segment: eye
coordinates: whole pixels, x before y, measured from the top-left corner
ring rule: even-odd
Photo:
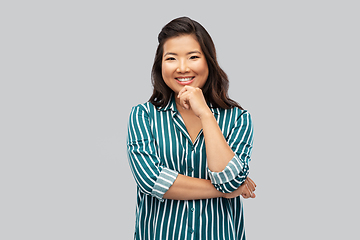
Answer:
[[[200,57],[197,56],[191,56],[190,59],[196,59]]]
[[[175,60],[175,58],[173,57],[169,57],[164,60],[169,61]]]

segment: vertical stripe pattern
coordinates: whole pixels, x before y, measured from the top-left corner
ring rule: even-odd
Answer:
[[[172,185],[179,173],[194,178],[210,179],[216,189],[223,192],[231,192],[237,189],[246,178],[249,172],[248,166],[252,150],[253,138],[253,129],[250,115],[247,111],[236,108],[228,109],[211,108],[214,115],[225,138],[235,154],[233,158],[222,172],[212,172],[207,168],[204,136],[201,131],[193,144],[181,116],[177,111],[174,99],[172,99],[165,108],[158,109],[149,102],[132,108],[129,119],[127,143],[127,148],[129,164],[137,186],[137,197],[135,230],[134,239],[144,240],[165,239],[184,240],[182,239],[226,240],[245,239],[244,221],[241,198],[228,199],[220,198],[197,200],[171,200],[162,198],[165,193]]]

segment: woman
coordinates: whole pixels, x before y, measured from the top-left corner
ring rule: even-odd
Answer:
[[[247,176],[249,171],[248,165],[252,149],[253,136],[252,123],[249,113],[228,97],[228,78],[218,64],[214,45],[209,34],[199,23],[186,17],[182,17],[173,20],[164,26],[158,37],[159,42],[152,71],[153,93],[148,103],[138,105],[132,109],[129,120],[127,148],[130,167],[138,187],[137,196],[135,239],[245,239],[244,224],[241,197],[254,199],[255,183]]]

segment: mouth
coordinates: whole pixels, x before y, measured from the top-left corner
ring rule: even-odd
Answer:
[[[178,83],[182,85],[187,85],[192,83],[195,77],[177,77],[179,78],[175,78]]]

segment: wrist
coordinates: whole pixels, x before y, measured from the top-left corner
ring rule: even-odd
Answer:
[[[209,119],[209,118],[213,118],[213,114],[209,108],[207,107],[208,108],[204,109],[205,110],[201,112],[198,117],[202,120]]]

